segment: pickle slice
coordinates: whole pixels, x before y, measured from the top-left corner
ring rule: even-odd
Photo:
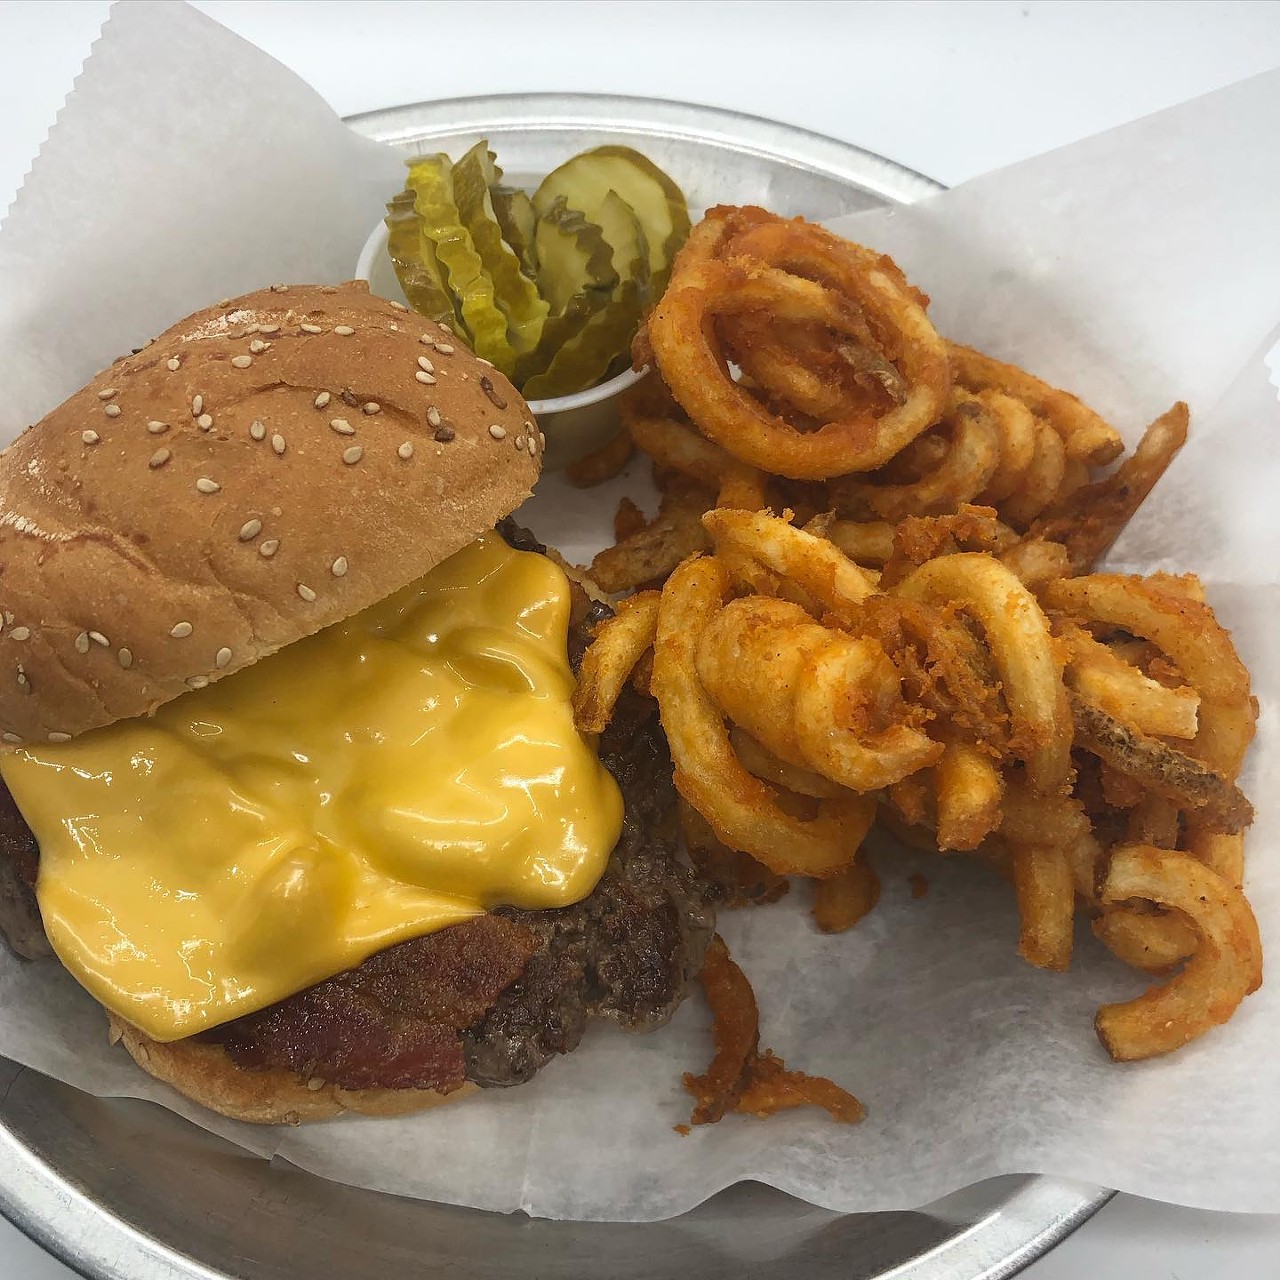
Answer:
[[[583,390],[601,381],[620,352],[626,351],[642,317],[649,278],[649,261],[645,236],[631,207],[611,190],[600,205],[602,235],[612,247],[613,266],[620,278],[606,305],[595,311],[575,333],[566,337],[543,371],[529,377],[522,390],[531,399],[552,398]]]
[[[407,187],[415,194],[415,209],[423,236],[431,242],[476,353],[507,375],[513,373],[516,356],[507,334],[507,318],[495,301],[493,281],[486,271],[454,201],[451,180],[452,164],[447,155],[440,154],[410,162]]]
[[[579,332],[596,313],[608,306],[620,283],[612,264],[613,255],[598,226],[587,222],[581,213],[569,210],[558,200],[536,224],[535,241],[539,264],[539,289],[553,306],[537,348],[519,359],[515,381],[523,389],[526,382],[544,371],[564,345]]]
[[[538,287],[556,315],[565,311],[571,299],[587,291],[602,291],[606,300],[618,283],[619,277],[613,266],[613,253],[598,225],[587,220],[581,212],[567,208],[564,198],[552,202],[540,215],[534,235],[539,263]]]
[[[602,146],[577,155],[546,176],[533,198],[534,209],[540,216],[560,197],[569,209],[581,211],[588,220],[597,221],[606,195],[612,190],[632,207],[648,239],[650,275],[650,297],[657,298],[665,287],[672,258],[689,233],[690,223],[685,197],[673,180],[644,155],[624,146]]]
[[[530,278],[536,279],[538,267],[534,238],[537,217],[529,195],[521,189],[498,185],[490,188],[490,196],[498,223],[502,229],[503,237],[519,258],[523,269]]]
[[[470,234],[476,252],[493,285],[494,301],[507,318],[509,341],[517,356],[536,347],[550,307],[540,295],[533,281],[523,274],[519,258],[505,240],[490,197],[490,190],[502,177],[486,142],[480,141],[454,164],[451,175],[454,200],[463,225]]]
[[[458,318],[452,298],[445,284],[432,244],[420,234],[418,219],[414,210],[415,195],[406,189],[387,204],[388,252],[403,292],[414,310],[438,323],[456,324]]]

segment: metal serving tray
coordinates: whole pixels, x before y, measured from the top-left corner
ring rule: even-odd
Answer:
[[[471,1280],[606,1280],[685,1275],[707,1280],[785,1277],[790,1280],[1002,1280],[1045,1252],[1107,1202],[1107,1190],[1038,1177],[996,1178],[911,1212],[842,1215],[820,1210],[758,1184],[738,1185],[682,1217],[645,1225],[556,1223],[430,1204],[351,1188],[254,1157],[155,1105],[129,1100],[100,1100],[0,1059],[0,1212],[57,1256],[92,1280],[267,1280],[467,1277]],[[439,101],[363,114],[348,121],[357,132],[407,152],[460,149],[488,137],[511,181],[533,180],[579,150],[611,141],[636,145],[681,181],[693,206],[744,202],[818,219],[928,195],[938,184],[889,160],[836,140],[752,116],[686,104],[598,95],[530,94]]]

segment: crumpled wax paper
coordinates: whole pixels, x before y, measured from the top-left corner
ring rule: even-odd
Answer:
[[[592,1031],[581,1048],[518,1090],[489,1092],[406,1121],[348,1119],[287,1132],[232,1124],[191,1107],[107,1046],[101,1012],[57,966],[0,958],[0,1054],[100,1095],[149,1097],[265,1156],[275,1154],[326,1177],[402,1194],[552,1217],[648,1221],[679,1213],[741,1178],[765,1181],[823,1207],[849,1211],[908,1208],[994,1174],[1039,1171],[1205,1208],[1280,1212],[1280,985],[1268,982],[1227,1025],[1170,1058],[1119,1067],[1106,1060],[1090,1025],[1098,1003],[1137,993],[1145,980],[1109,958],[1083,928],[1070,974],[1039,973],[1016,958],[1017,912],[1007,886],[965,861],[890,854],[878,860],[885,891],[877,909],[847,936],[823,937],[810,926],[804,885],[775,908],[723,914],[722,931],[754,983],[763,1013],[763,1040],[798,1067],[842,1081],[868,1104],[868,1119],[849,1129],[807,1110],[761,1122],[736,1116],[682,1138],[672,1129],[691,1109],[679,1075],[705,1065],[711,1049],[704,1006],[692,999],[658,1035]],[[1112,557],[1127,567],[1197,569],[1252,670],[1263,717],[1243,782],[1259,810],[1249,841],[1249,890],[1270,955],[1280,955],[1280,778],[1277,712],[1280,666],[1271,623],[1280,608],[1280,408],[1263,359],[1280,335],[1280,177],[1272,142],[1280,108],[1278,72],[986,177],[912,207],[855,216],[839,229],[894,255],[931,296],[937,327],[1076,390],[1135,438],[1144,423],[1178,397],[1193,404],[1193,439]],[[201,304],[275,280],[343,280],[401,174],[399,158],[351,134],[309,88],[272,60],[181,4],[119,5],[106,27],[0,233],[0,427],[8,437],[41,416],[117,355]],[[585,560],[603,541],[618,494],[641,481],[641,470],[585,495],[548,476],[522,518],[569,554]],[[906,878],[924,873],[929,893],[913,900]]]

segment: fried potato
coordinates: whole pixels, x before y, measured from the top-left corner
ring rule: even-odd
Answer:
[[[874,801],[854,796],[818,801],[815,816],[807,822],[782,810],[778,791],[748,773],[732,750],[722,711],[703,687],[697,672],[697,656],[702,636],[724,603],[729,578],[715,557],[693,557],[683,563],[664,585],[658,620],[652,684],[674,761],[676,788],[710,823],[718,838],[730,847],[748,853],[779,874],[830,875],[849,863],[874,818]]]
[[[565,476],[573,486],[584,488],[594,487],[618,475],[633,456],[635,448],[629,432],[624,427],[597,449],[576,460],[565,468]]]
[[[880,883],[874,869],[860,856],[850,867],[827,879],[815,882],[812,916],[819,930],[828,933],[842,932],[850,929],[874,907],[880,896]]]
[[[974,849],[999,826],[1002,817],[1000,805],[1004,787],[999,771],[990,755],[967,743],[948,743],[934,769],[937,819],[937,842],[940,851]]]
[[[890,785],[938,758],[943,748],[903,722],[906,713],[897,672],[876,641],[848,636],[817,624],[796,604],[762,597],[749,597],[728,603],[705,628],[696,657],[698,677],[721,711],[778,757],[861,793]]]
[[[1200,696],[1189,686],[1171,688],[1148,677],[1080,627],[1069,622],[1056,629],[1056,635],[1068,648],[1066,683],[1081,699],[1141,733],[1189,740],[1196,738]]]
[[[1138,898],[1182,913],[1198,934],[1197,946],[1181,973],[1133,1000],[1100,1007],[1094,1024],[1107,1053],[1117,1061],[1138,1060],[1169,1052],[1228,1020],[1244,997],[1260,985],[1262,978],[1261,948],[1255,919],[1242,893],[1189,854],[1141,846],[1120,846],[1112,852],[1099,893],[1104,905]]]
[[[1031,964],[1044,969],[1064,970],[1069,967],[1072,952],[1075,893],[1071,862],[1065,848],[1035,844],[1016,844],[1013,849],[1013,876],[1020,917],[1019,953]]]
[[[634,595],[619,603],[615,615],[598,626],[583,656],[572,701],[576,726],[581,734],[600,734],[608,724],[619,696],[628,679],[644,654],[652,647],[656,631],[660,595],[656,590]]]
[[[1072,733],[1070,709],[1045,616],[1036,600],[1006,567],[981,553],[965,553],[933,559],[918,568],[892,590],[908,599],[961,607],[981,625],[1004,685],[1004,694],[1014,718],[1016,734],[1027,763],[1029,781],[1038,791],[1049,792],[1063,786],[1069,774]]]

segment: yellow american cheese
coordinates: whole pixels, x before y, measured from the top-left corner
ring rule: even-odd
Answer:
[[[566,646],[570,591],[562,571],[543,556],[512,551],[497,535],[485,535],[403,592],[209,687],[164,704],[152,717],[123,721],[62,744],[13,750],[0,759],[0,772],[41,845],[37,895],[50,940],[63,963],[100,1002],[159,1041],[182,1038],[277,1001],[394,943],[466,920],[499,903],[544,909],[574,903],[593,891],[621,828],[622,802],[614,781],[574,730]]]

